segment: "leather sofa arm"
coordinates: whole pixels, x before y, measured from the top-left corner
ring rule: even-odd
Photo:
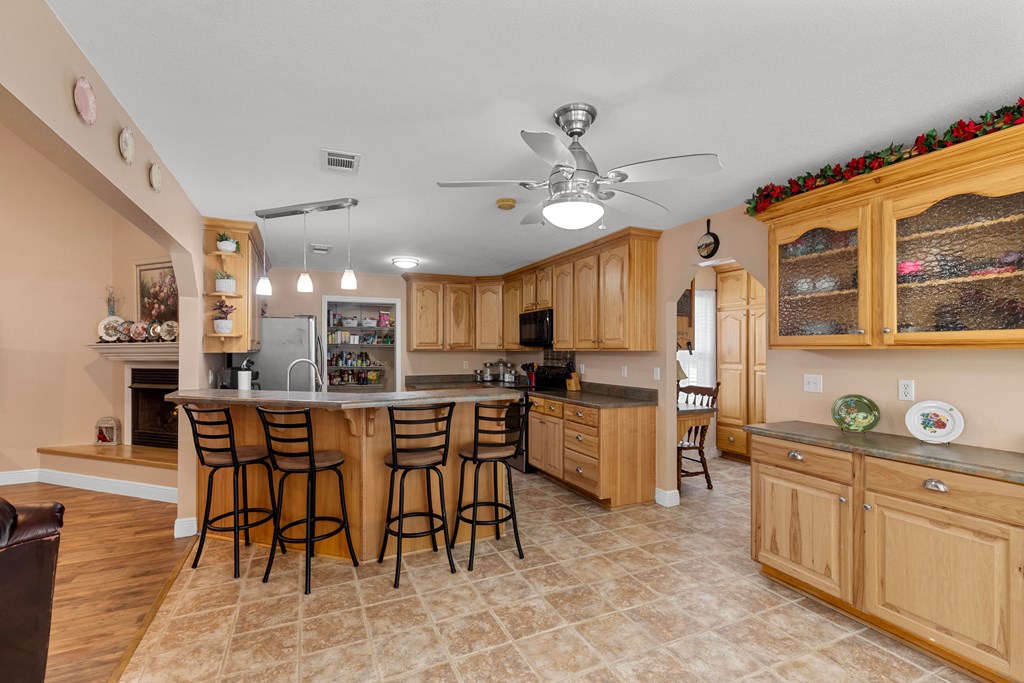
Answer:
[[[21,506],[15,510],[6,500],[0,499],[0,548],[6,548],[58,534],[63,524],[64,506],[60,503]]]

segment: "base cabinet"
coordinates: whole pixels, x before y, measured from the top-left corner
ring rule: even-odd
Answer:
[[[563,424],[561,419],[554,418],[541,414],[535,414],[530,417],[529,434],[529,443],[530,463],[538,469],[556,478],[562,478],[562,458]]]

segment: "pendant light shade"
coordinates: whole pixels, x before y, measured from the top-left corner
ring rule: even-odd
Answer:
[[[351,204],[346,208],[347,214],[347,229],[348,233],[347,242],[348,256],[347,267],[343,274],[340,285],[342,290],[353,290],[357,289],[357,280],[356,275],[351,265]]]
[[[311,277],[307,272],[300,273],[297,283],[297,291],[303,293],[309,293],[313,292],[313,285]]]
[[[310,276],[307,271],[306,260],[307,245],[306,240],[306,232],[308,211],[303,213],[303,271],[300,275],[297,282],[297,291],[301,293],[311,293],[313,290],[313,284]]]
[[[264,240],[264,247],[262,253],[262,274],[257,283],[256,288],[256,295],[261,296],[272,296],[272,285],[267,274],[266,265],[267,237],[265,227],[265,219],[261,219],[263,229],[262,232]]]

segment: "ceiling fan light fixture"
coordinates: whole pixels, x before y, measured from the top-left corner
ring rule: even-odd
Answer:
[[[542,210],[542,214],[547,221],[560,228],[570,230],[582,229],[594,224],[604,216],[604,207],[602,203],[585,195],[578,194],[565,197],[556,197],[549,200]]]
[[[392,258],[391,261],[394,266],[405,269],[410,269],[418,266],[420,262],[418,258],[402,256]]]

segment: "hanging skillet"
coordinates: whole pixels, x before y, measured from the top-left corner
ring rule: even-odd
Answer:
[[[710,231],[711,220],[707,219],[707,232],[699,238],[696,246],[698,254],[704,259],[712,258],[717,252],[720,246],[720,240],[717,234]]]

